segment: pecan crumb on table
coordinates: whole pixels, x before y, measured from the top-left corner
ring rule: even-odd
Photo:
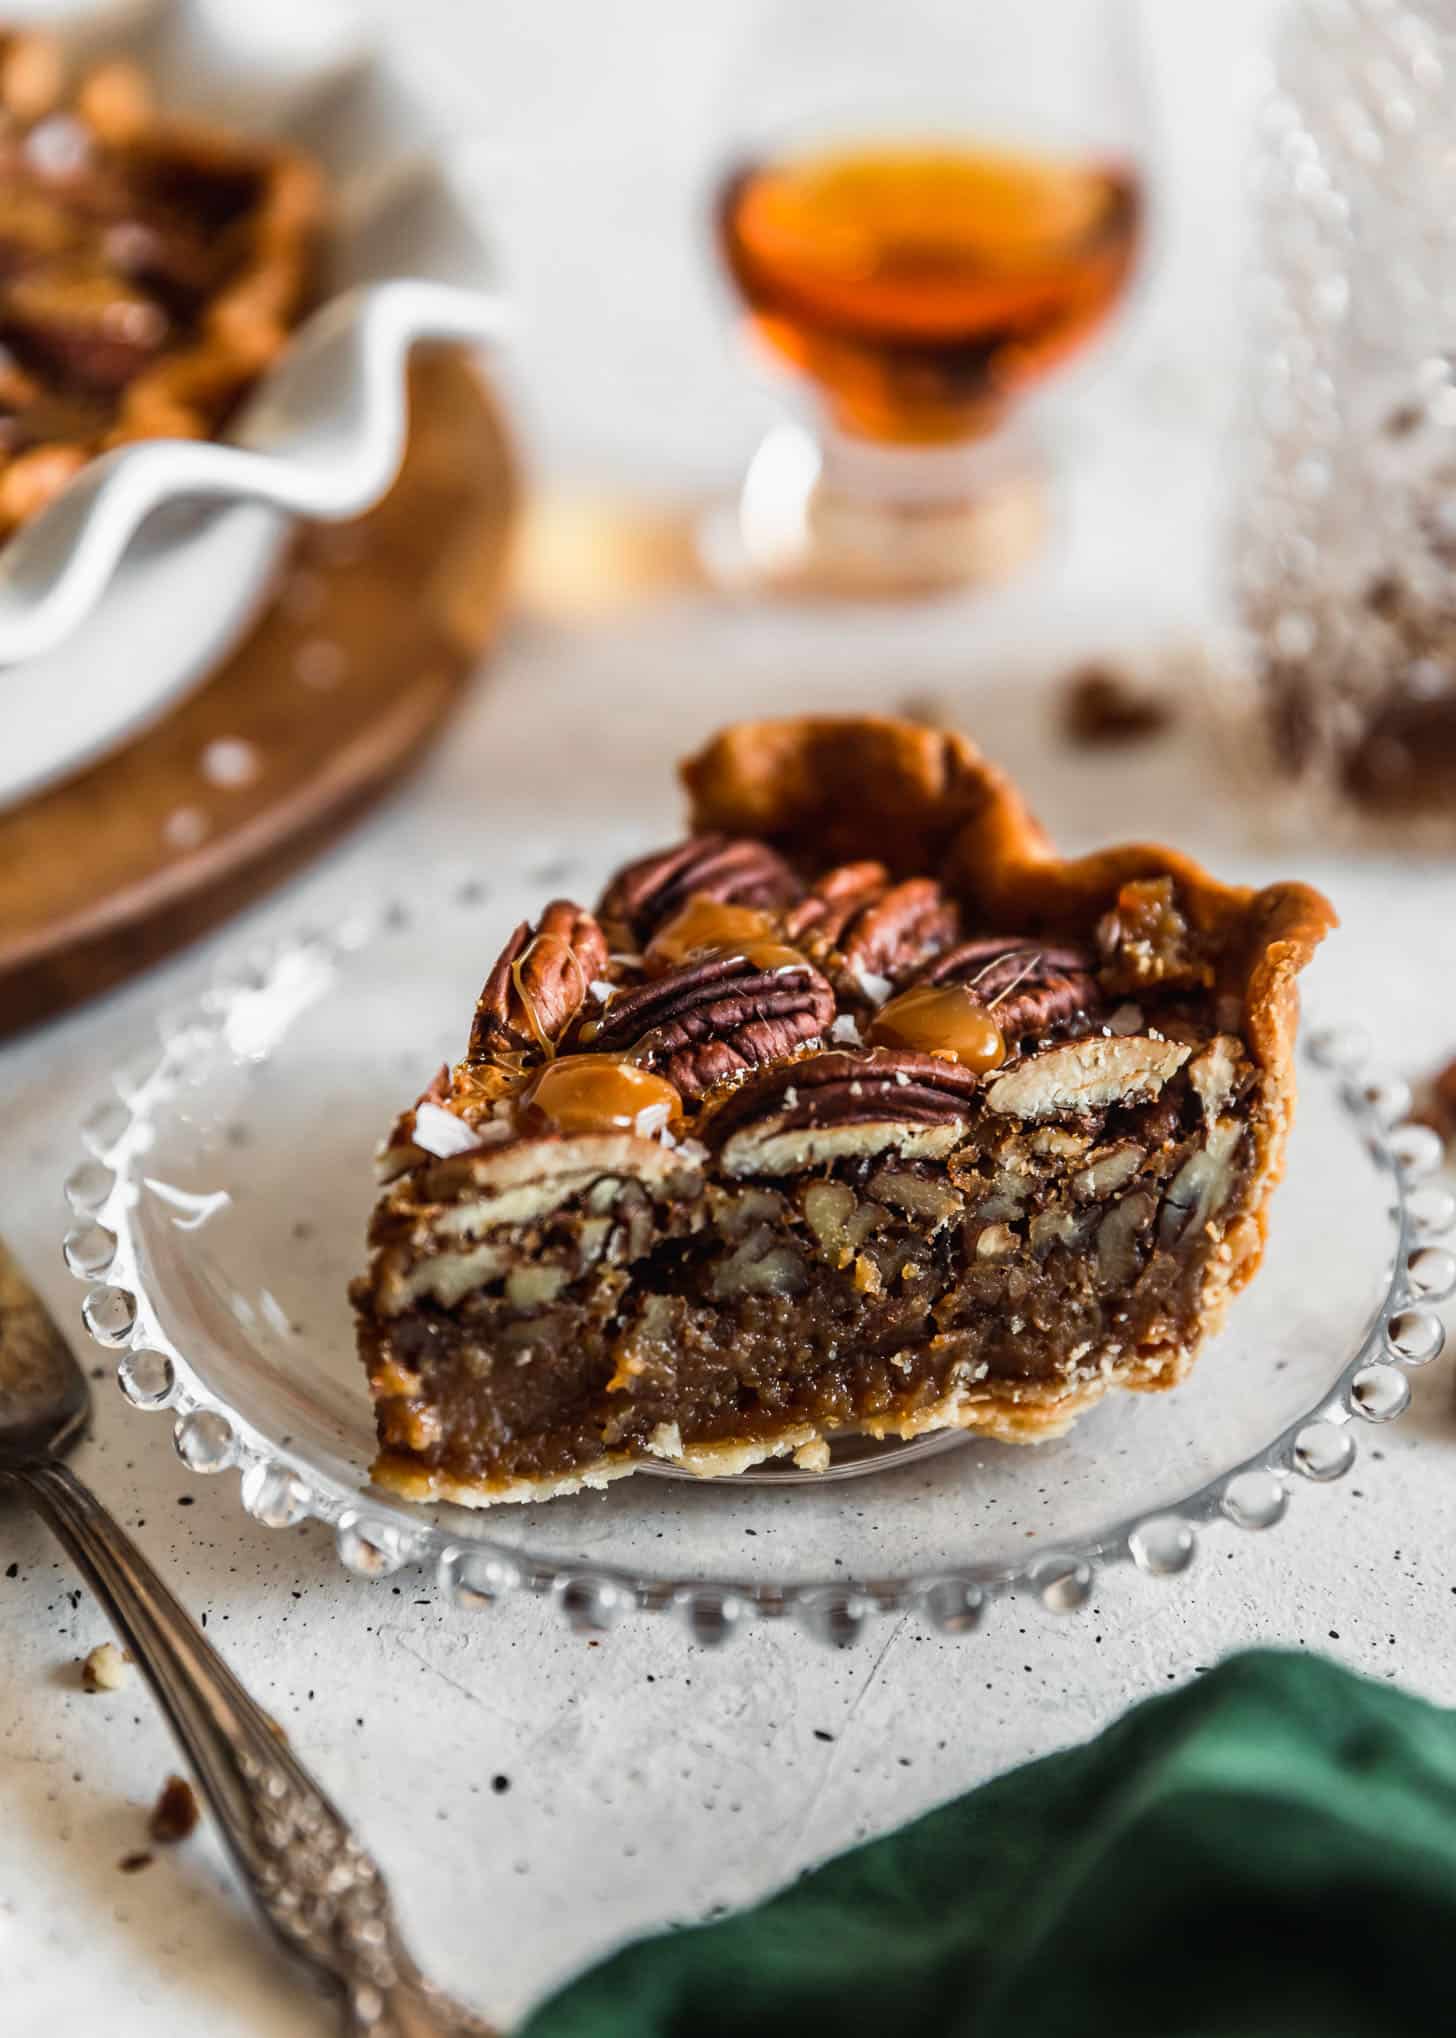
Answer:
[[[92,1649],[81,1664],[81,1677],[83,1689],[88,1693],[113,1692],[123,1688],[131,1678],[131,1658],[113,1642],[106,1641]]]
[[[185,1778],[172,1773],[167,1779],[149,1817],[148,1832],[153,1841],[162,1845],[175,1845],[188,1837],[197,1825],[199,1816],[197,1801],[191,1785]]]
[[[1063,684],[1060,705],[1061,726],[1068,740],[1082,747],[1110,746],[1146,740],[1165,731],[1175,718],[1173,702],[1108,665],[1089,665],[1072,674]]]

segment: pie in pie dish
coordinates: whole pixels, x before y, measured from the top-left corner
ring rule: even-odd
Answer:
[[[325,205],[322,176],[311,160],[291,147],[159,115],[143,74],[131,62],[110,61],[71,81],[56,45],[44,34],[0,29],[0,540],[48,505],[90,457],[139,438],[213,436],[286,344],[290,331],[311,304]]]
[[[906,1438],[949,1425],[1013,1442],[1053,1437],[1111,1388],[1171,1388],[1258,1263],[1294,1102],[1295,977],[1334,920],[1322,896],[1300,883],[1233,889],[1174,851],[1138,845],[1062,861],[1007,780],[963,737],[882,719],[792,719],[731,727],[685,766],[692,834],[616,873],[593,912],[560,898],[515,931],[483,987],[464,1059],[441,1072],[386,1139],[368,1272],[351,1290],[381,1438],[375,1478],[407,1496],[486,1506],[596,1487],[658,1459],[701,1475],[729,1474],[781,1453],[822,1469],[837,1433]]]

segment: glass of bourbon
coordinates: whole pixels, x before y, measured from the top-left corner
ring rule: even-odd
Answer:
[[[725,578],[814,592],[896,596],[1001,580],[1039,548],[1049,514],[1047,465],[1023,403],[1102,332],[1126,293],[1142,245],[1144,112],[1135,0],[906,0],[780,0],[732,80],[731,146],[714,204],[718,246],[760,356],[791,372],[803,401],[759,446],[731,515],[715,514],[704,535],[710,564]]]

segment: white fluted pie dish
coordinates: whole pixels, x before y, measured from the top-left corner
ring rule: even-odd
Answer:
[[[142,61],[166,109],[296,141],[321,162],[331,182],[336,222],[326,257],[324,300],[219,443],[152,439],[92,461],[55,503],[0,548],[0,700],[7,740],[0,747],[0,804],[10,803],[105,753],[166,710],[237,640],[268,595],[295,517],[347,519],[373,506],[393,481],[406,440],[406,356],[418,341],[494,342],[504,326],[494,261],[473,217],[461,114],[448,112],[393,59],[367,45],[350,13],[330,6],[225,8],[206,1],[30,11],[93,56],[120,50]]]

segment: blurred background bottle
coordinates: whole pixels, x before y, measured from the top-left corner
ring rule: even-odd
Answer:
[[[1253,693],[1256,762],[1283,781],[1287,816],[1320,827],[1354,815],[1451,833],[1456,816],[1456,12],[1454,0],[1293,0],[1284,14],[1259,109],[1252,167],[1254,233],[1249,296],[1248,425],[1234,559]]]

